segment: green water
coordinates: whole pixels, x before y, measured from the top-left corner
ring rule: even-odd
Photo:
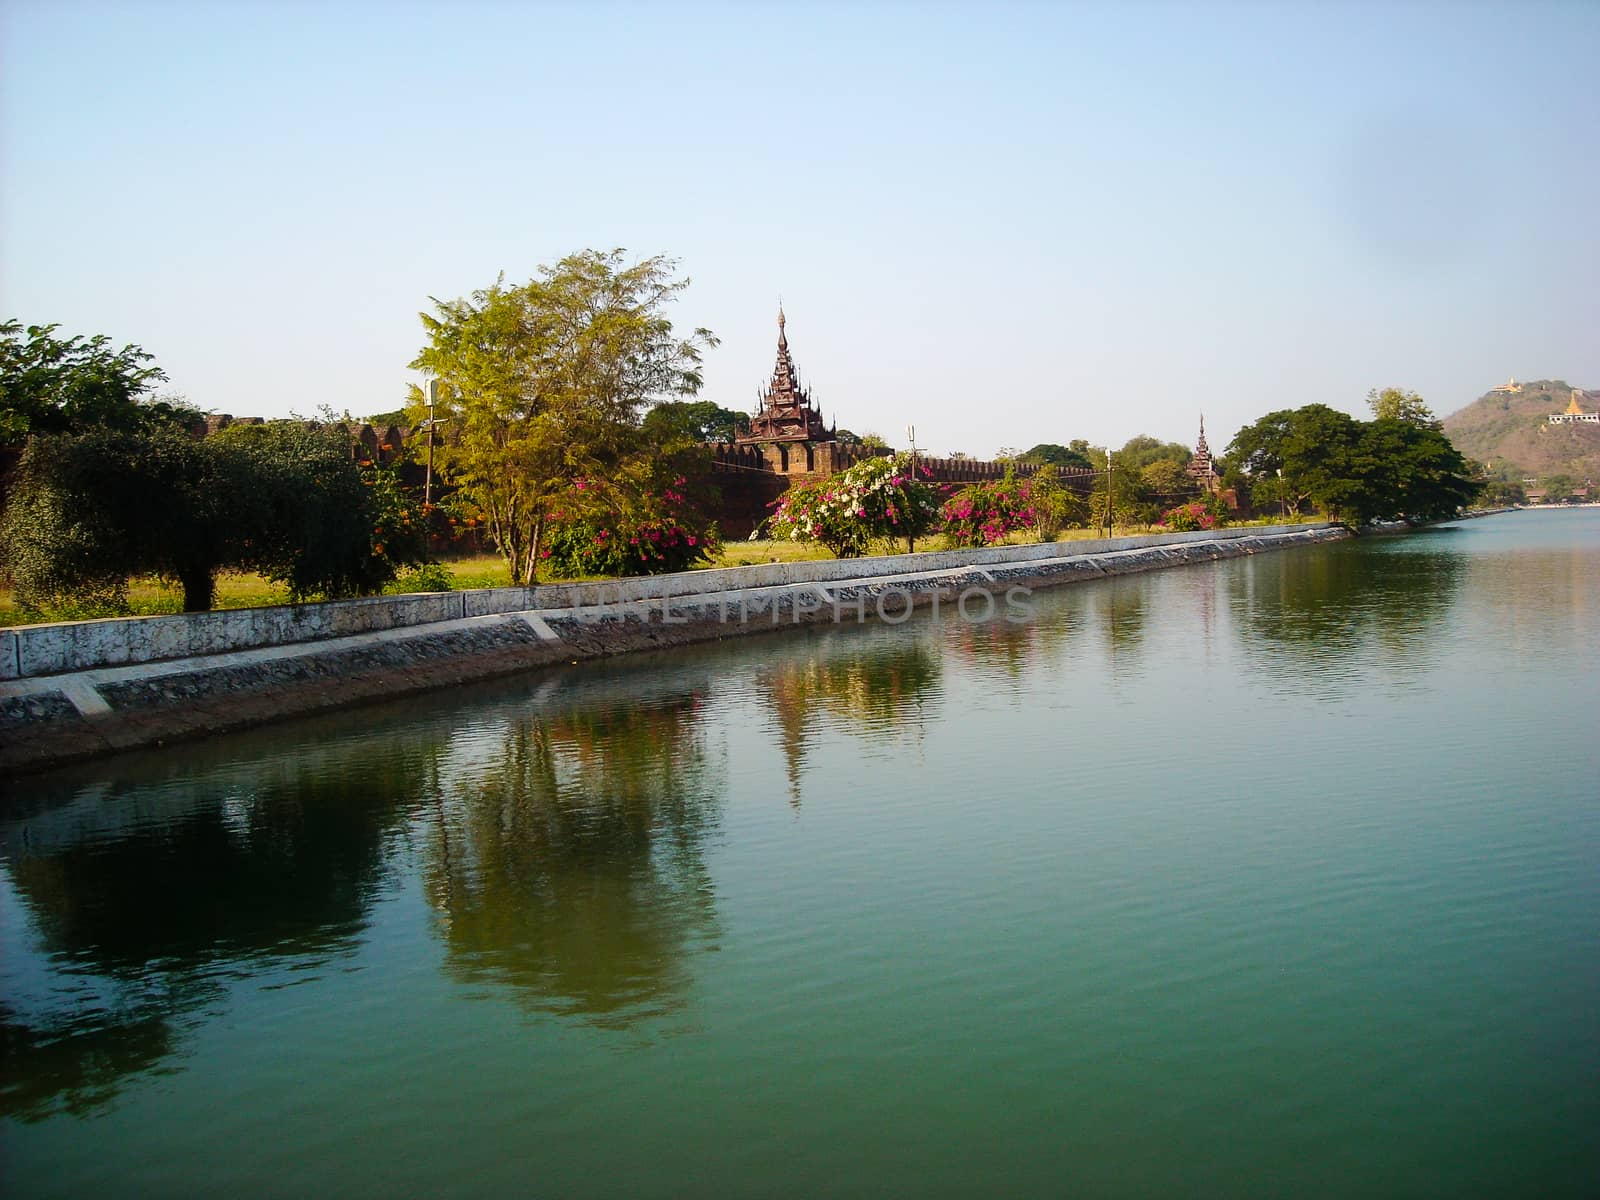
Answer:
[[[1563,1196],[1600,1191],[1600,510],[1506,515],[1402,538],[1370,539],[1037,593],[1031,622],[832,627],[579,667],[122,759],[10,785],[0,823],[1,1187],[10,1196]]]

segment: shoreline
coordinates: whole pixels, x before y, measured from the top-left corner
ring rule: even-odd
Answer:
[[[431,691],[482,679],[632,652],[790,629],[831,620],[901,622],[917,608],[953,603],[969,621],[973,602],[982,597],[983,620],[1002,619],[1012,589],[1036,589],[1350,538],[1343,526],[1319,524],[1124,538],[1096,544],[1055,543],[703,571],[592,585],[550,585],[209,614],[137,618],[8,629],[9,677],[0,683],[0,770],[23,772],[256,726],[282,719]],[[182,654],[183,632],[224,643],[208,653]],[[340,622],[367,621],[355,631],[339,631]]]

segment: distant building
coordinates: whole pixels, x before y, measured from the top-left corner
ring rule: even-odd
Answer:
[[[1569,405],[1563,413],[1549,415],[1546,425],[1581,424],[1589,424],[1600,425],[1600,411],[1585,412],[1578,401],[1582,393],[1577,389],[1573,389],[1569,401]]]
[[[1511,377],[1506,384],[1500,385],[1492,389],[1492,393],[1509,394],[1515,394],[1519,393],[1523,390],[1522,385],[1518,384],[1514,377]]]
[[[826,479],[864,460],[889,455],[892,451],[839,441],[834,426],[825,421],[793,362],[786,333],[786,318],[780,306],[776,362],[769,383],[759,391],[759,404],[747,430],[739,432],[732,443],[714,443],[709,447],[723,500],[717,518],[724,538],[742,538],[759,528],[774,502],[786,489]],[[917,455],[918,475],[932,484],[960,484],[1002,479],[1009,469],[1019,476],[1031,476],[1039,465]],[[1066,467],[1057,472],[1069,485],[1086,492],[1092,487],[1093,470]]]

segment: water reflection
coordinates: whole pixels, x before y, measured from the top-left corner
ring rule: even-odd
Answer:
[[[1280,553],[1256,558],[1252,569],[1228,574],[1229,601],[1240,643],[1261,665],[1274,667],[1262,677],[1299,690],[1306,680],[1281,668],[1286,665],[1307,673],[1323,684],[1344,685],[1375,669],[1402,680],[1416,676],[1435,659],[1446,617],[1458,602],[1467,567],[1450,544],[1454,532],[1446,529],[1373,545],[1344,543],[1309,552]]]
[[[314,963],[353,949],[383,875],[386,841],[401,824],[424,745],[397,754],[386,741],[367,739],[181,775],[163,768],[153,755],[133,759],[108,782],[56,795],[50,803],[0,824],[0,857],[38,945],[64,979],[44,995],[0,1009],[0,1057],[5,1065],[0,1111],[33,1120],[59,1107],[79,1113],[113,1098],[126,1077],[150,1069],[177,1053],[187,1018],[221,996],[220,978],[246,963],[263,970],[273,962]]]
[[[677,1008],[689,978],[684,958],[693,944],[706,944],[717,934],[711,881],[703,860],[704,841],[715,825],[725,779],[721,762],[705,751],[699,691],[669,691],[652,697],[623,686],[598,697],[568,696],[561,707],[515,721],[448,776],[425,821],[424,883],[446,950],[446,970],[456,981],[510,987],[518,1000],[535,1009],[577,1016],[601,1025],[621,1026]]]
[[[791,806],[800,806],[808,743],[816,739],[824,723],[875,742],[905,736],[920,740],[937,703],[943,658],[920,627],[912,630],[845,630],[816,637],[799,653],[788,653],[756,672],[755,687],[769,704],[774,732],[785,758]]]

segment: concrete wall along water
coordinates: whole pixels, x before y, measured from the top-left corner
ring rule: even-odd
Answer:
[[[760,564],[603,582],[484,589],[161,616],[121,618],[25,626],[0,630],[0,679],[18,679],[325,640],[358,634],[489,615],[626,603],[733,592],[804,583],[822,583],[1099,554],[1154,546],[1259,537],[1326,527],[1299,525],[1232,529],[942,551],[852,559]]]
[[[0,630],[0,792],[8,774],[180,738],[200,737],[289,717],[595,657],[798,626],[854,610],[859,621],[897,590],[896,610],[974,589],[1000,593],[1017,584],[1040,587],[1326,541],[1348,534],[1330,526],[1290,526],[999,547],[848,560],[754,565],[617,581],[478,590],[197,614],[66,623]]]

